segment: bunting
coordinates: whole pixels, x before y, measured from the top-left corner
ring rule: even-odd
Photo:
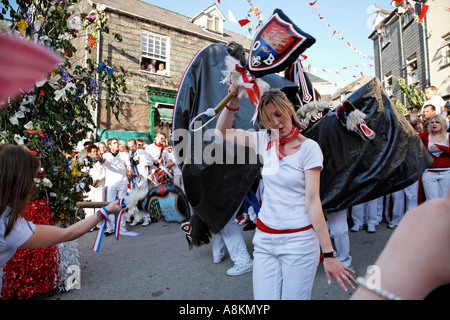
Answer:
[[[250,35],[251,34],[260,28],[263,24],[263,16],[261,11],[257,6],[253,4],[252,0],[247,0],[247,1],[250,6],[250,8],[247,13],[246,13],[244,18],[237,20],[234,15],[230,8],[228,8],[228,12],[229,20],[230,22],[237,23],[242,27],[248,26],[247,27],[247,29]],[[257,25],[254,27],[250,26],[252,16],[256,17],[258,21]],[[218,1],[219,4],[221,4],[221,1]]]
[[[339,35],[338,38],[341,41],[345,40],[343,36],[341,35],[341,31],[339,31],[330,24],[318,11],[321,7],[314,7],[317,2],[317,0],[313,2],[306,0],[311,7],[316,11],[320,20],[324,21],[327,25],[327,26],[333,30],[333,32],[332,36],[333,36],[337,33]],[[355,47],[348,41],[346,41],[347,44],[350,49],[354,52],[362,56],[366,59],[374,60],[372,59],[374,58],[362,52]]]

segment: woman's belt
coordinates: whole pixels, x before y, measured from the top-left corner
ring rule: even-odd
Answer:
[[[300,228],[296,229],[287,229],[281,230],[273,229],[267,226],[258,218],[257,221],[257,229],[263,232],[273,234],[283,234],[300,232],[308,230],[312,228],[313,227],[312,224],[305,227]]]

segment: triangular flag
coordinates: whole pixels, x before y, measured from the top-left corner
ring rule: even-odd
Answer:
[[[424,5],[423,3],[422,8],[419,18],[418,22],[421,22],[425,16],[429,8],[429,6],[428,5]]]
[[[238,22],[241,26],[242,27],[250,23],[250,20],[246,19],[241,19],[243,20],[239,20]]]
[[[228,13],[230,22],[237,23],[238,23],[238,22],[234,16],[230,9],[228,9]]]

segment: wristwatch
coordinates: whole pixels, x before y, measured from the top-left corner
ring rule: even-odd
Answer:
[[[337,255],[336,251],[332,251],[332,252],[323,253],[323,257],[326,258],[336,258],[337,256]]]

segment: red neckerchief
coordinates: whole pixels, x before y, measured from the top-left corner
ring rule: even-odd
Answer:
[[[159,145],[158,143],[154,142],[154,143],[157,147],[162,149],[162,150],[166,147],[163,145]]]
[[[278,147],[277,154],[279,160],[280,160],[287,155],[286,154],[283,147],[286,143],[296,137],[300,132],[298,128],[294,126],[290,134],[284,138],[282,139],[271,139],[268,144],[267,147],[266,151],[270,149],[273,145],[274,143],[277,144],[278,142],[279,149]]]

